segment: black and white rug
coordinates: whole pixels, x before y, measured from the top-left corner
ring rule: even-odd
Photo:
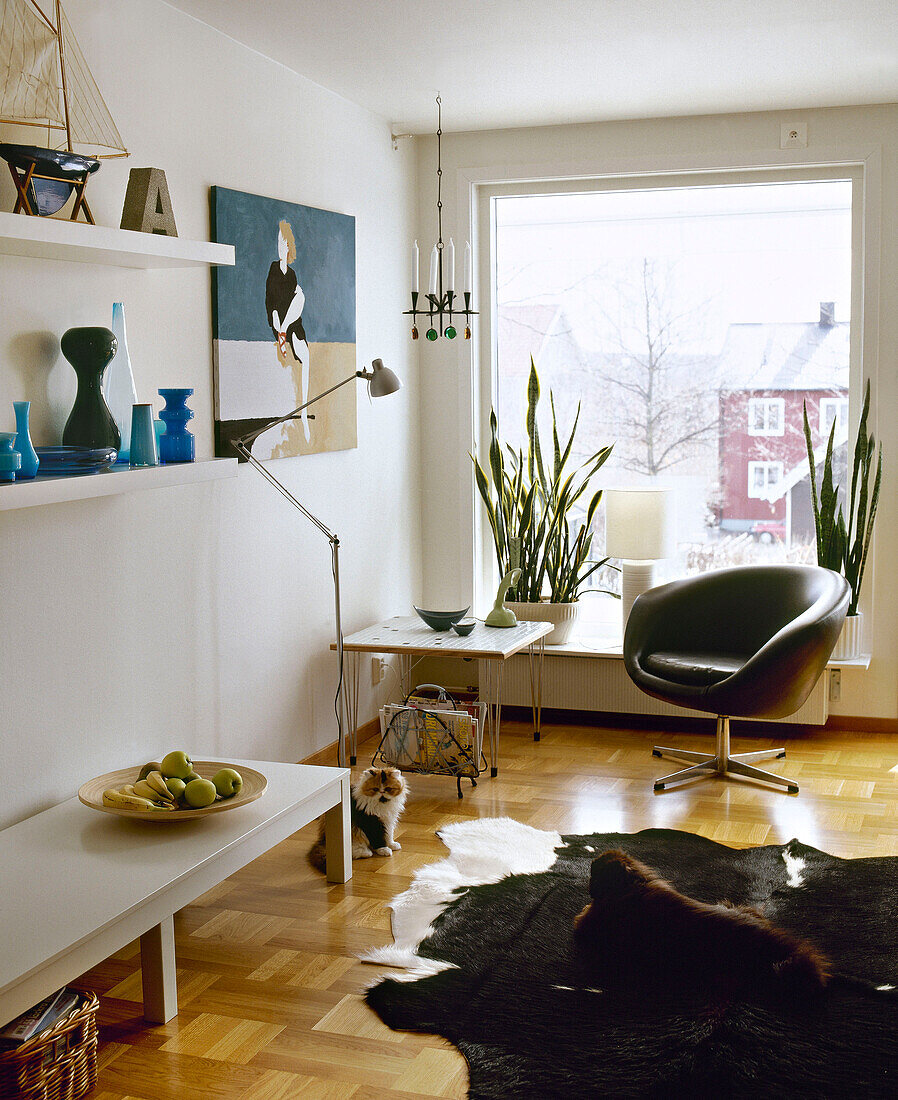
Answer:
[[[389,1027],[442,1035],[459,1049],[469,1064],[471,1098],[638,1097],[898,1097],[898,856],[842,860],[800,843],[735,850],[690,833],[664,829],[564,837],[505,819],[484,819],[450,825],[439,832],[451,855],[420,870],[411,888],[392,903],[394,944],[367,954],[365,960],[403,968],[395,978],[385,978],[367,992],[367,1001]],[[572,919],[587,904],[590,864],[597,854],[617,847],[658,871],[681,892],[705,902],[758,905],[772,922],[804,937],[826,955],[845,980],[833,982],[817,1004],[779,1006],[738,1000],[722,1002],[666,990],[656,996],[599,989],[572,934]]]

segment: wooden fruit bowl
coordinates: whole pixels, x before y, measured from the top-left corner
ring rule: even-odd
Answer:
[[[217,801],[208,807],[179,809],[173,811],[155,810],[132,810],[124,807],[112,806],[103,803],[103,792],[109,788],[119,788],[135,781],[142,765],[110,772],[90,780],[83,784],[78,792],[78,798],[86,806],[92,809],[132,819],[164,822],[177,821],[207,816],[236,808],[254,801],[263,795],[267,786],[267,780],[262,773],[243,765],[235,768],[243,778],[243,786],[238,794],[230,798]],[[227,762],[199,760],[193,763],[194,769],[200,777],[211,779],[220,769],[235,766]]]

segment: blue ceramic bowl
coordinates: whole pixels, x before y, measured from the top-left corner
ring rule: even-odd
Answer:
[[[415,605],[414,609],[423,621],[435,631],[448,631],[451,626],[467,614],[469,606],[457,611],[434,611],[422,609]]]

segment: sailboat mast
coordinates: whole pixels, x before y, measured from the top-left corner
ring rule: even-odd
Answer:
[[[71,136],[67,87],[65,57],[65,52],[62,31],[62,16],[60,0],[55,0],[57,36],[57,43],[59,55],[65,123],[67,151],[73,152]]]

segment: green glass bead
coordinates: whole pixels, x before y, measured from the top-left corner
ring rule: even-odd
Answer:
[[[456,337],[457,333],[456,329],[452,326],[448,326],[445,332],[445,336],[450,339],[454,339]]]
[[[435,341],[438,337],[438,332],[433,328],[429,328],[426,333],[426,339],[430,341]]]

